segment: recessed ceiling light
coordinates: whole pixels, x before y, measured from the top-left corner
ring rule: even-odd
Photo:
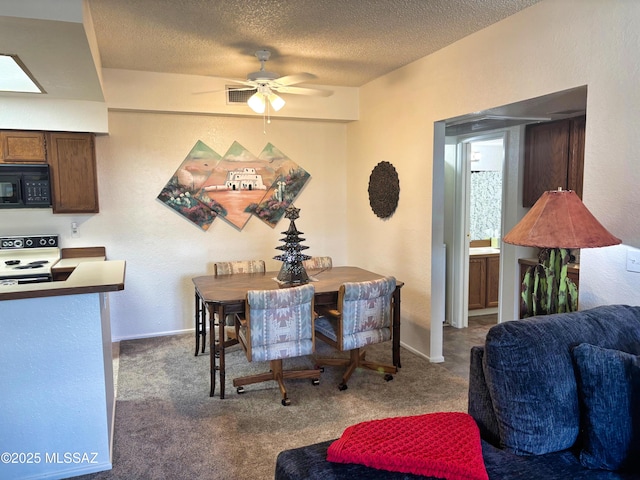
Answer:
[[[5,54],[0,54],[0,91],[28,93],[47,93],[37,83],[28,70],[20,60],[17,55]]]

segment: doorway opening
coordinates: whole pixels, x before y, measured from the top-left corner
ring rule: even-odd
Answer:
[[[500,286],[500,260],[502,229],[502,214],[505,195],[503,186],[506,166],[505,157],[505,147],[509,133],[507,129],[483,134],[447,137],[446,143],[451,151],[445,157],[450,178],[445,180],[445,202],[451,202],[454,221],[449,223],[445,221],[445,242],[454,247],[447,259],[447,276],[446,295],[447,301],[445,323],[456,328],[465,328],[469,326],[469,316],[492,315],[497,324]]]
[[[464,164],[463,151],[458,154],[458,145],[463,139],[472,144],[473,139],[491,134],[502,135],[504,139],[503,148],[505,156],[503,164],[500,236],[509,231],[523,216],[527,209],[522,207],[522,176],[524,157],[525,125],[532,123],[544,122],[574,116],[586,111],[587,85],[511,104],[440,121],[434,124],[433,188],[432,207],[432,278],[443,278],[444,282],[431,282],[431,362],[443,361],[443,325],[448,324],[462,326],[468,324],[468,252],[470,240],[466,235],[469,231],[467,220],[460,213],[470,196],[469,186],[461,180],[456,183]],[[520,280],[517,259],[530,257],[530,249],[500,243],[499,300],[497,311],[497,322],[519,319],[519,302]],[[466,152],[470,163],[472,150]]]

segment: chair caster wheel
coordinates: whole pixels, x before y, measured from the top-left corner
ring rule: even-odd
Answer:
[[[320,381],[319,379],[312,379],[312,385],[317,386],[319,385]]]
[[[393,380],[394,376],[390,374],[386,374],[384,377],[385,381],[388,381],[386,382]]]
[[[281,402],[283,406],[289,406],[291,403],[290,399],[288,398],[283,398]]]
[[[346,383],[341,383],[340,385],[339,383],[338,389],[341,391],[347,390],[348,387]]]
[[[238,394],[244,394],[245,392],[245,390],[243,386],[241,386],[237,387],[237,390],[236,390]]]

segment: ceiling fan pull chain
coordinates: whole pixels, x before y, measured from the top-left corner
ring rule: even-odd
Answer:
[[[263,115],[263,134],[266,135],[266,116],[264,112]]]

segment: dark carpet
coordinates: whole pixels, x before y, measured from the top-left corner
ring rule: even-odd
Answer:
[[[291,406],[281,406],[279,390],[274,382],[245,386],[245,394],[239,395],[231,383],[233,378],[268,370],[268,363],[248,363],[240,346],[227,349],[227,371],[226,398],[209,397],[209,353],[194,357],[192,334],[125,341],[121,343],[116,407],[112,470],[78,477],[83,480],[123,479],[273,479],[276,455],[283,450],[339,437],[346,427],[357,422],[393,416],[413,415],[438,411],[466,411],[468,382],[441,367],[402,349],[402,367],[392,381],[386,382],[381,374],[362,370],[354,373],[345,391],[338,390],[342,369],[327,367],[321,377],[319,387],[306,378],[286,382]],[[391,343],[368,347],[367,359],[391,361]],[[285,359],[285,368],[313,367],[313,358]],[[336,355],[329,347],[318,341],[316,356]]]

